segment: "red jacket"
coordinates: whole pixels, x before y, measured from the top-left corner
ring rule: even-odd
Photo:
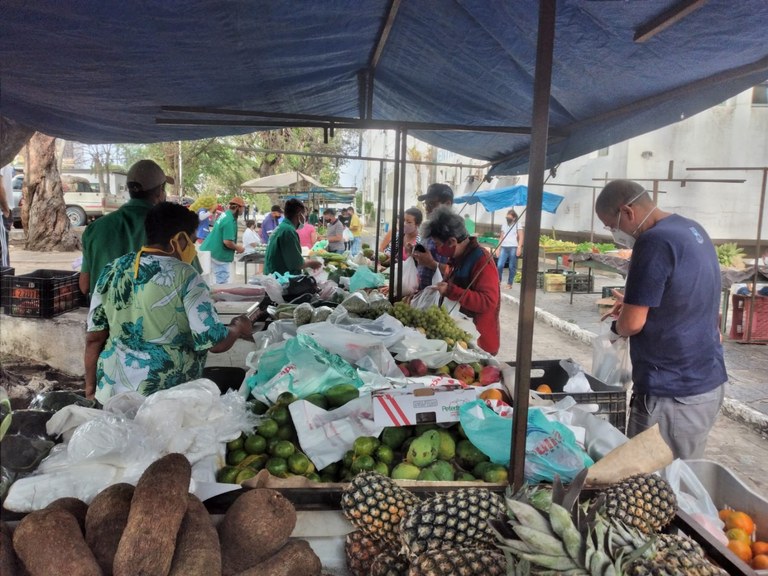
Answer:
[[[460,311],[471,317],[480,334],[478,341],[480,348],[493,355],[497,354],[500,346],[500,326],[499,322],[500,302],[499,276],[495,263],[486,250],[479,245],[475,238],[471,238],[466,250],[459,258],[449,262],[450,269],[447,277],[448,287],[445,297],[460,302]]]

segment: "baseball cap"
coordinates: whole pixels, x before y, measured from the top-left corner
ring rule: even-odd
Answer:
[[[133,164],[129,169],[127,175],[127,181],[129,185],[132,183],[138,184],[142,190],[147,191],[152,190],[167,182],[173,184],[174,182],[173,178],[166,176],[161,167],[153,161],[148,159],[144,159]]]
[[[229,201],[229,205],[237,205],[244,208],[245,204],[244,200],[240,197],[234,197]]]
[[[419,201],[431,200],[435,200],[442,203],[447,202],[453,202],[454,195],[452,190],[447,184],[432,183],[428,188],[426,194],[417,197]]]

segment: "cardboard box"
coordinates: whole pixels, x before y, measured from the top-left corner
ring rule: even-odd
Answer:
[[[601,298],[597,300],[598,314],[601,316],[606,313],[608,313],[613,307],[616,302],[615,298]]]
[[[544,274],[544,292],[566,292],[566,276],[563,274]]]
[[[385,426],[401,426],[428,423],[450,423],[459,421],[459,407],[465,403],[476,400],[482,389],[474,387],[464,388],[457,386],[441,386],[436,387],[396,390],[387,390],[374,392],[372,396],[374,423]]]

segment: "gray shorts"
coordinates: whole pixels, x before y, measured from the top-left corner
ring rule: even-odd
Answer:
[[[683,397],[665,397],[637,394],[633,394],[630,404],[630,413],[627,434],[630,438],[658,423],[662,436],[672,450],[675,458],[688,459],[703,458],[707,438],[722,405],[724,396],[724,384],[713,390],[702,394]]]

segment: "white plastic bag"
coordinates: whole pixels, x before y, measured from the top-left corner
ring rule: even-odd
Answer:
[[[718,515],[718,510],[707,490],[690,467],[682,459],[676,459],[671,464],[661,471],[661,476],[666,479],[676,496],[679,508],[690,515],[701,514],[706,516],[722,525]]]
[[[629,350],[629,340],[613,333],[610,329],[610,322],[604,322],[601,329],[601,333],[593,339],[593,349],[592,372],[594,377],[608,385],[628,389],[632,383],[632,368]]]
[[[419,273],[415,262],[412,257],[408,257],[402,264],[402,296],[408,296],[417,291],[419,284]]]
[[[434,305],[439,305],[441,296],[436,287],[434,285],[425,288],[416,294],[410,303],[411,307],[420,310],[426,309]]]

